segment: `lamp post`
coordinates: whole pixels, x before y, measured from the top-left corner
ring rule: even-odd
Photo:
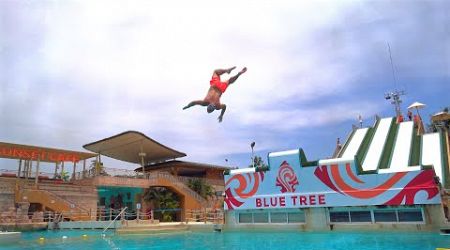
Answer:
[[[254,164],[254,150],[253,149],[255,145],[255,142],[253,142],[249,145],[251,146],[252,154],[252,163],[253,169],[255,167]]]

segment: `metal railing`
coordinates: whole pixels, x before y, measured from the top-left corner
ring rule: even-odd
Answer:
[[[137,172],[133,170],[122,169],[106,167],[102,167],[99,172],[98,169],[92,168],[83,172],[84,171],[80,171],[75,173],[75,179],[78,180],[85,178],[91,178],[97,176],[110,176],[114,177],[133,178],[145,178],[145,175],[156,173],[161,173],[170,175],[175,176],[165,172],[161,171],[155,172],[149,172],[144,175],[142,172]],[[224,185],[224,181],[217,179],[218,180],[195,177],[177,176],[178,180],[187,184],[192,180],[202,180],[206,181],[209,185]]]
[[[17,177],[17,175],[18,171],[16,170],[4,169],[0,169],[0,177]],[[52,179],[56,176],[55,175],[54,173],[43,172],[39,172],[38,178],[41,179]],[[28,176],[29,179],[32,179],[36,177],[36,173],[35,171],[31,171]],[[24,178],[23,175],[22,178]]]
[[[145,212],[141,211],[131,210],[125,209],[97,209],[99,210],[87,214],[73,211],[63,212],[61,213],[49,211],[22,213],[16,210],[5,212],[0,217],[0,223],[9,225],[25,223],[39,223],[60,222],[67,221],[74,217],[83,218],[87,221],[108,221],[112,222],[119,217],[124,221],[138,221],[154,223],[154,221],[157,221],[154,214],[157,213],[170,211],[175,214],[179,213],[183,214],[184,209],[158,209]],[[186,210],[184,221],[187,223],[192,222],[198,222],[220,224],[224,223],[224,215],[223,210],[219,209],[215,210],[209,209],[200,209],[198,210]]]

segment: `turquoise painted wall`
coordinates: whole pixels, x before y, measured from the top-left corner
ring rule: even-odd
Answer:
[[[101,186],[97,187],[99,199],[99,205],[103,207],[102,201],[104,198],[104,204],[105,208],[111,208],[111,201],[113,201],[115,210],[120,208],[119,204],[120,196],[122,201],[121,204],[122,207],[129,206],[129,210],[136,210],[136,204],[135,199],[136,195],[140,194],[142,196],[144,192],[144,188],[122,187]]]

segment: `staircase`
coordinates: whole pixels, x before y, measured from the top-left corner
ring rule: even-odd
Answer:
[[[50,191],[46,190],[42,190],[32,187],[26,185],[22,187],[18,187],[15,194],[15,202],[21,202],[38,203],[58,213],[62,213],[64,217],[69,219],[73,221],[85,221],[90,220],[90,216],[89,211],[78,204],[67,200],[61,197]]]
[[[149,174],[148,178],[152,186],[157,186],[159,183],[159,185],[168,184],[173,187],[176,191],[182,194],[186,194],[190,196],[203,206],[207,204],[207,200],[202,197],[196,192],[187,186],[183,181],[178,179],[177,177],[170,174],[165,173],[161,172],[157,172]]]

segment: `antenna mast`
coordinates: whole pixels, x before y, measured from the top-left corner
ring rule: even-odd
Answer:
[[[401,116],[401,109],[400,105],[402,102],[402,100],[400,98],[401,95],[405,95],[405,91],[401,90],[402,91],[397,90],[396,85],[397,85],[396,82],[395,72],[394,68],[393,63],[390,46],[389,43],[387,43],[388,47],[391,65],[393,80],[394,80],[394,84],[395,90],[387,93],[385,93],[385,99],[387,100],[391,100],[392,98],[391,105],[392,103],[395,107],[396,116],[398,117]]]

